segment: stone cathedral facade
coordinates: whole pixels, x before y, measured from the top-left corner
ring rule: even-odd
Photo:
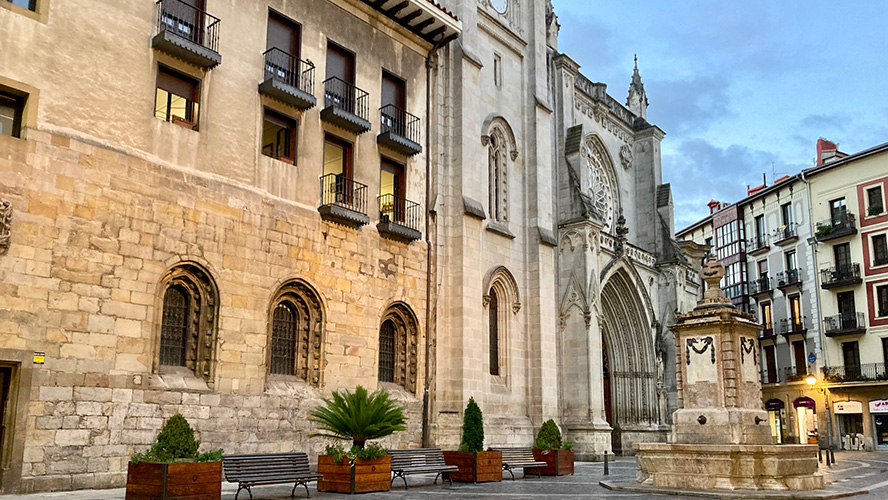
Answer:
[[[606,451],[631,454],[633,442],[666,440],[676,393],[669,327],[674,311],[692,308],[699,280],[672,240],[672,199],[660,167],[661,130],[647,121],[647,98],[637,69],[626,100],[615,98],[557,49],[558,23],[551,2],[524,0],[180,0],[100,2],[93,0],[0,0],[0,221],[0,494],[123,485],[129,456],[150,446],[165,419],[180,412],[191,421],[206,448],[224,448],[227,453],[323,452],[306,413],[337,389],[386,388],[407,408],[408,429],[383,441],[385,447],[458,446],[464,404],[473,396],[485,412],[486,445],[530,445],[542,422],[555,418],[581,459],[597,459]]]
[[[486,434],[490,443],[524,445],[532,442],[535,429],[549,417],[559,422],[581,458],[599,458],[605,450],[631,454],[633,442],[666,441],[675,405],[674,348],[669,326],[675,310],[692,308],[700,281],[674,242],[671,190],[661,176],[660,143],[665,133],[647,121],[648,100],[636,65],[625,105],[607,93],[607,85],[589,80],[573,59],[557,51],[558,21],[551,2],[516,0],[446,2],[463,21],[463,36],[443,50],[445,73],[440,81],[440,160],[433,197],[440,202],[439,225],[436,377],[432,427],[436,443],[448,447],[458,445],[461,408],[472,395],[485,411]]]

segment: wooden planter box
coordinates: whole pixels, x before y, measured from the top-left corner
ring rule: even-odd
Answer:
[[[556,476],[569,475],[574,475],[574,454],[572,450],[561,449],[555,450],[551,450],[533,449],[534,460],[548,463],[545,467],[529,468],[525,470],[526,474],[536,474]]]
[[[478,483],[479,482],[490,482],[502,480],[502,453],[498,451],[466,452],[451,451],[443,451],[445,463],[449,465],[455,465],[459,467],[458,471],[449,473],[453,481]]]
[[[387,456],[373,460],[356,459],[354,468],[346,458],[341,464],[334,462],[332,457],[327,455],[319,455],[318,460],[318,471],[323,477],[317,484],[318,491],[345,493],[349,494],[382,491],[389,491],[391,487],[391,456]]]
[[[127,477],[126,492],[125,500],[220,500],[222,485],[222,462],[183,463],[163,464],[149,463],[129,464]]]

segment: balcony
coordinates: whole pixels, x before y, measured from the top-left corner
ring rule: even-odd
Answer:
[[[865,319],[863,312],[857,312],[848,314],[840,314],[824,318],[824,330],[826,335],[830,337],[849,335],[863,334],[866,330]]]
[[[765,235],[758,235],[757,237],[751,238],[747,240],[747,253],[754,256],[762,254],[768,251],[770,248],[768,241],[768,237]]]
[[[388,105],[380,108],[381,129],[377,139],[377,143],[394,151],[409,156],[420,153],[422,149],[420,143],[420,119],[413,115],[393,105]]]
[[[774,233],[774,244],[781,246],[797,241],[798,237],[797,226],[791,223],[775,230]]]
[[[313,93],[315,67],[313,63],[299,59],[278,48],[273,48],[268,50],[263,54],[265,63],[264,80],[258,87],[259,93],[280,101],[295,108],[303,110],[316,106],[316,99]]]
[[[817,223],[815,233],[816,239],[821,242],[852,235],[857,233],[856,221],[854,213],[844,212],[838,216]]]
[[[805,335],[807,331],[807,319],[805,315],[800,318],[785,318],[780,321],[780,334],[785,336],[792,335]]]
[[[760,341],[761,340],[768,340],[775,339],[776,335],[775,331],[773,327],[773,323],[767,323],[763,324],[758,337]]]
[[[859,264],[855,263],[849,265],[833,267],[821,270],[821,289],[828,289],[852,285],[856,285],[862,283]]]
[[[794,382],[806,380],[805,379],[808,374],[805,366],[800,367],[784,367],[784,382]]]
[[[151,41],[151,47],[158,49],[184,61],[204,69],[211,69],[221,63],[221,56],[218,51],[220,20],[179,0],[157,0],[156,7],[157,31]]]
[[[324,220],[329,220],[350,227],[358,228],[369,223],[369,219],[366,213],[366,200],[367,186],[338,174],[328,174],[320,177],[321,195],[321,203],[318,210]]]
[[[796,268],[797,269],[790,269],[777,274],[777,281],[778,287],[782,292],[791,287],[799,286],[802,281],[800,269]]]
[[[761,371],[761,382],[764,386],[764,384],[773,384],[778,383],[777,373],[775,372]]]
[[[408,243],[420,239],[422,235],[420,230],[422,215],[419,204],[391,194],[387,194],[378,197],[380,214],[377,228],[380,234],[389,238]]]
[[[368,93],[336,77],[332,77],[324,81],[325,101],[324,108],[321,112],[321,119],[336,126],[356,134],[360,134],[370,129],[368,101],[369,97]]]
[[[839,367],[823,367],[823,378],[828,382],[835,383],[850,382],[873,381],[888,381],[888,372],[884,363],[870,363],[866,364],[838,366]]]
[[[754,280],[749,283],[749,294],[754,297],[772,293],[773,288],[772,283],[770,277],[765,276]]]

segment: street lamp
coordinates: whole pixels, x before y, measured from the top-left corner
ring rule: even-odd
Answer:
[[[828,389],[824,387],[822,387],[818,390],[825,395],[825,411],[827,422],[827,466],[830,466],[835,463],[834,453],[832,450],[832,429],[831,416],[830,399]],[[811,389],[814,389],[818,379],[812,373],[805,378],[806,382]]]

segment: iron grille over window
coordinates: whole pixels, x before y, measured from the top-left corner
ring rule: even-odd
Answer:
[[[273,315],[271,373],[289,375],[295,375],[297,336],[298,328],[296,314],[292,306],[287,303],[280,303],[275,308]]]
[[[490,294],[490,302],[488,306],[489,310],[489,352],[490,374],[495,375],[499,375],[499,356],[498,352],[499,348],[498,319],[498,298],[495,290],[491,289]]]
[[[379,342],[379,364],[378,379],[382,382],[394,382],[395,348],[395,337],[396,327],[392,321],[386,319],[383,323],[380,329]]]
[[[188,328],[188,304],[186,292],[180,286],[172,286],[167,289],[164,295],[161,334],[160,365],[186,366],[186,351]]]

